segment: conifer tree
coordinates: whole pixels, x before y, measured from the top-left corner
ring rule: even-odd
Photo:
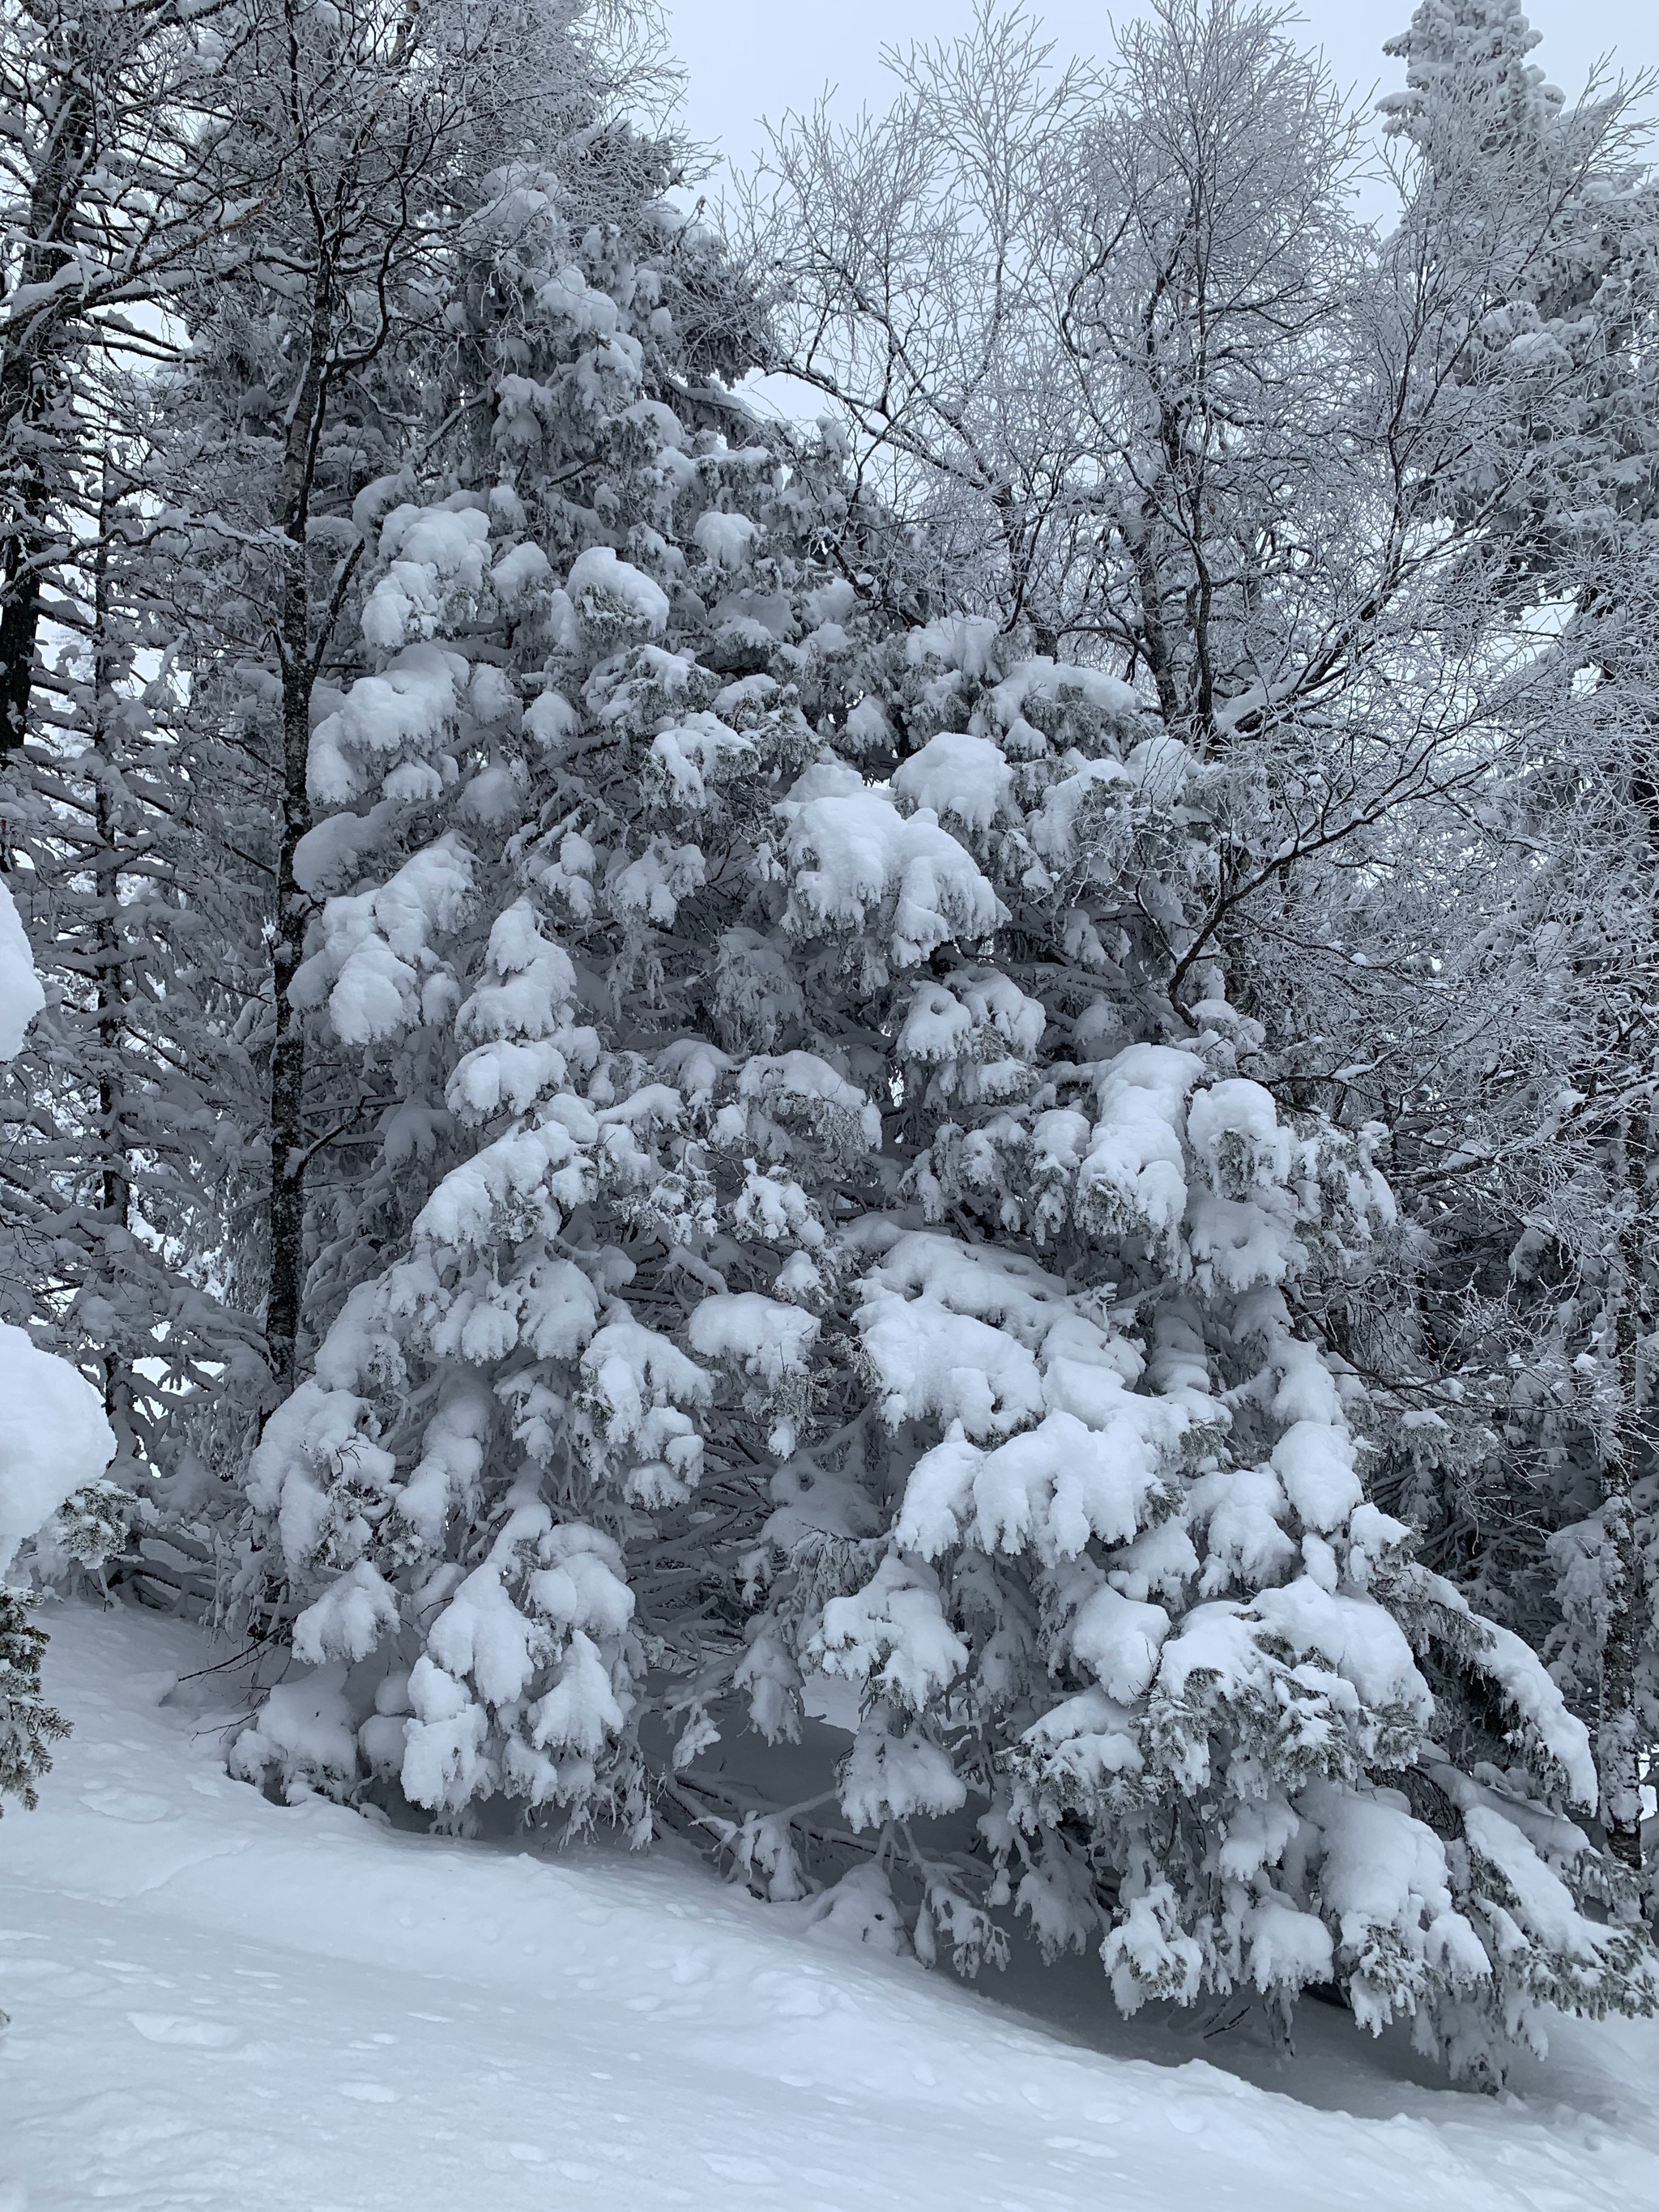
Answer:
[[[763,1893],[893,1932],[896,1881],[915,1948],[970,1967],[1005,1949],[1008,1906],[1050,1948],[1097,1943],[1120,2004],[1254,1987],[1282,2017],[1305,1985],[1336,1981],[1368,2027],[1399,2015],[1457,2069],[1493,2073],[1540,2002],[1597,2011],[1651,2002],[1651,1965],[1613,1869],[1574,1818],[1597,1794],[1588,1736],[1534,1654],[1413,1557],[1413,1531],[1366,1499],[1365,1463],[1395,1423],[1335,1346],[1398,1231],[1371,1131],[1285,1110],[1239,1069],[1261,1031],[1228,1004],[1218,965],[1184,955],[1212,889],[1229,786],[1115,677],[1024,654],[982,617],[896,624],[848,550],[865,533],[825,441],[789,441],[722,400],[678,332],[719,261],[647,202],[631,223],[561,235],[555,202],[495,251],[489,473],[467,460],[382,517],[361,621],[382,663],[316,725],[309,764],[319,819],[300,860],[333,884],[293,988],[403,1101],[342,1251],[356,1273],[306,1381],[271,1418],[252,1466],[245,1607],[285,1627],[298,1660],[232,1753],[249,1779],[398,1802],[464,1827],[499,1799],[537,1823],[615,1820],[639,1843],[671,1820],[715,1835]],[[860,1707],[843,1757],[814,1720],[841,1680]]]
[[[1030,22],[984,15],[969,43],[910,58],[890,125],[781,146],[773,302],[675,193],[686,150],[636,118],[662,88],[645,48],[561,0],[226,0],[218,26],[145,0],[113,137],[72,101],[60,150],[25,133],[0,204],[29,279],[0,305],[0,708],[10,842],[46,988],[25,990],[0,1173],[9,1307],[98,1377],[137,1508],[82,1464],[104,1432],[82,1384],[48,1362],[79,1442],[46,1486],[0,1419],[0,1575],[118,1557],[141,1596],[210,1608],[263,1655],[236,1774],[445,1826],[695,1833],[769,1899],[970,1973],[1027,1930],[1046,1952],[1093,1948],[1119,2007],[1257,1998],[1282,2028],[1310,1987],[1487,2081],[1548,2010],[1651,2010],[1659,1985],[1637,1893],[1636,1783],[1655,1724],[1651,1574],[1652,202],[1617,93],[1568,110],[1528,61],[1533,35],[1510,0],[1427,0],[1402,42],[1401,229],[1369,242],[1346,206],[1358,126],[1269,9],[1166,0],[1103,77],[1049,80]],[[0,1595],[0,1782],[27,1798],[53,1733],[17,1576]],[[1443,951],[1526,1015],[1498,1071],[1468,1024],[1443,1075],[1413,1029]],[[796,360],[843,408],[811,432],[763,418],[738,393],[795,317]],[[1565,1143],[1551,1200],[1515,1238],[1516,1155]],[[122,354],[124,287],[167,308],[140,374]],[[56,85],[90,33],[52,9],[30,52]],[[148,167],[133,151],[143,70],[177,94]],[[135,194],[154,201],[158,258],[120,258]],[[78,253],[83,309],[61,313],[40,286]],[[0,1359],[40,1381],[46,1355],[0,1322]]]

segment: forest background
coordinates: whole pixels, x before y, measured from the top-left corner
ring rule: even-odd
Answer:
[[[1282,2027],[1310,1988],[1488,2081],[1543,2007],[1645,2011],[1656,2000],[1644,1793],[1659,1729],[1659,1479],[1655,1470],[1659,215],[1642,76],[1557,90],[1512,0],[1426,0],[1395,43],[1380,125],[1271,9],[1171,0],[1069,67],[1018,12],[889,58],[889,107],[787,116],[716,198],[652,10],[539,0],[21,0],[3,9],[4,296],[0,319],[0,804],[12,969],[0,1160],[6,1412],[0,1781],[27,1799],[50,1764],[33,1589],[75,1580],[211,1621],[246,1680],[232,1771],[280,1796],[319,1790],[403,1822],[700,1835],[753,1886],[969,1972],[1019,1941],[1099,1950],[1117,2003],[1258,2001]]]

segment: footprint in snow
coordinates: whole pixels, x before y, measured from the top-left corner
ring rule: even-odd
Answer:
[[[1045,2138],[1045,2147],[1056,2150],[1078,2153],[1097,2159],[1115,2159],[1119,2154],[1116,2147],[1109,2143],[1068,2135],[1059,2135]]]
[[[141,1824],[153,1823],[169,1818],[173,1809],[167,1801],[154,1796],[113,1787],[100,1786],[82,1792],[82,1801],[89,1809],[111,1819]]]
[[[140,2012],[128,2013],[129,2022],[144,2039],[157,2044],[210,2049],[226,2049],[240,2041],[240,2032],[229,2025],[195,2017]]]
[[[763,2185],[777,2181],[778,2170],[769,2161],[745,2157],[702,2153],[703,2161],[718,2178],[732,2183]]]

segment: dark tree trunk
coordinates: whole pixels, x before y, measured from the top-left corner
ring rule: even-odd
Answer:
[[[269,1288],[265,1326],[268,1359],[278,1397],[290,1392],[299,1377],[305,1267],[307,1039],[303,1016],[290,1003],[289,990],[301,960],[313,904],[295,875],[296,849],[312,823],[307,787],[310,706],[316,667],[306,540],[317,452],[327,405],[333,305],[331,271],[325,255],[317,274],[307,359],[288,416],[283,484],[283,560],[277,642],[281,668],[282,738],[281,833],[271,970],[276,1025],[269,1092],[270,1157]]]

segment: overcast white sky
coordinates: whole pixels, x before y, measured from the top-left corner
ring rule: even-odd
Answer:
[[[686,119],[694,133],[742,167],[763,141],[757,118],[808,105],[828,82],[837,85],[845,108],[886,104],[879,55],[882,46],[957,35],[972,20],[972,0],[665,0],[671,39],[689,74]],[[1627,73],[1659,64],[1659,0],[1538,0],[1528,12],[1544,39],[1534,57],[1570,94],[1578,89],[1594,61],[1613,51]],[[1387,91],[1403,79],[1402,68],[1380,53],[1381,43],[1408,24],[1413,0],[1301,0],[1308,43],[1322,47],[1343,83]],[[1094,0],[1050,0],[1038,9],[1050,37],[1064,52],[1095,53],[1109,46],[1111,11]]]

